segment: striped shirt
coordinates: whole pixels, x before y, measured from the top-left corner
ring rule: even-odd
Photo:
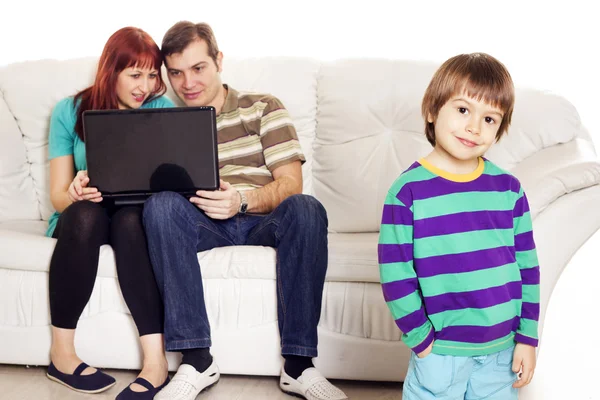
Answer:
[[[217,117],[219,167],[220,177],[234,186],[237,190],[249,190],[259,188],[273,181],[272,171],[279,167],[295,161],[305,161],[291,117],[280,101],[272,95],[240,92],[224,84],[228,91],[221,113]]]
[[[540,273],[533,235],[531,217],[527,199],[518,180],[486,159],[480,158],[477,170],[470,174],[458,175],[442,171],[424,160],[417,161],[395,181],[388,192],[384,205],[378,250],[382,288],[385,300],[402,334],[402,340],[416,353],[423,352],[434,340],[433,353],[460,356],[474,356],[491,354],[508,348],[516,342],[538,346],[539,293]]]

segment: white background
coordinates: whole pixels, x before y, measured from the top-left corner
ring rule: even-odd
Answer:
[[[265,0],[238,1],[228,0],[174,0],[159,2],[123,0],[119,1],[52,1],[36,4],[29,1],[8,0],[2,5],[0,31],[0,66],[10,63],[45,58],[61,59],[86,56],[99,56],[106,41],[113,32],[124,26],[137,26],[147,31],[159,45],[166,30],[179,19],[211,23],[224,56],[287,56],[310,57],[326,60],[348,57],[360,57],[429,60],[439,62],[459,53],[482,51],[497,57],[508,67],[517,86],[548,90],[565,97],[575,105],[596,143],[600,143],[600,121],[597,117],[600,88],[600,67],[597,62],[600,51],[600,21],[590,0],[587,5],[582,1],[450,1],[400,1],[364,0],[353,2],[303,0],[293,2]],[[563,349],[559,362],[547,352],[541,351],[537,380],[548,391],[543,399],[570,398],[571,389],[579,387],[589,399],[598,397],[594,388],[600,351],[595,341],[600,327],[597,317],[597,295],[592,296],[598,281],[597,257],[592,251],[600,241],[600,236],[577,255],[573,268],[568,269],[556,289],[548,310],[545,340],[546,348]],[[580,288],[588,297],[572,297]],[[577,315],[582,317],[572,321],[564,318]],[[596,308],[588,309],[595,300]]]
[[[481,1],[393,1],[371,0],[350,1],[306,0],[297,1],[247,0],[173,0],[161,2],[126,0],[86,1],[58,0],[35,4],[30,1],[9,0],[8,6],[2,6],[2,22],[0,26],[0,65],[32,59],[98,56],[109,36],[122,26],[136,26],[145,30],[160,44],[164,32],[173,24],[181,19],[209,22],[213,27],[224,56],[306,56],[328,60],[346,57],[388,58],[429,60],[440,62],[458,53],[482,51],[499,58],[509,69],[517,86],[537,88],[554,92],[565,97],[575,105],[596,142],[600,144],[600,123],[596,117],[600,87],[600,67],[596,61],[600,50],[600,25],[597,12],[592,11],[593,1],[539,1],[515,0]]]

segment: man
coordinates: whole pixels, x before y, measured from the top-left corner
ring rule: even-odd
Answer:
[[[320,316],[322,293],[327,266],[327,218],[325,209],[314,197],[302,195],[302,176],[301,165],[305,160],[289,114],[277,98],[264,94],[243,94],[222,83],[221,76],[223,55],[218,49],[212,29],[206,24],[179,22],[166,33],[161,46],[170,82],[177,96],[188,106],[213,106],[217,114],[217,121],[221,183],[219,191],[198,191],[197,196],[188,200],[176,193],[164,192],[152,196],[145,204],[144,221],[151,260],[165,304],[165,332],[166,350],[183,352],[182,363],[171,383],[156,396],[157,400],[193,400],[199,392],[218,381],[219,370],[210,353],[211,340],[197,252],[223,246],[244,245],[270,246],[277,249],[277,282],[278,320],[284,363],[279,384],[282,390],[310,399],[346,399],[345,394],[327,381],[313,366],[312,358],[317,356],[317,326]]]

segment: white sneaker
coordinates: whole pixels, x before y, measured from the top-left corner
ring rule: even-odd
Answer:
[[[315,368],[309,368],[304,371],[300,377],[296,380],[290,377],[282,367],[280,382],[280,387],[282,391],[288,394],[300,396],[308,400],[344,400],[349,398],[343,392],[332,384]]]
[[[194,400],[201,391],[217,383],[220,377],[219,369],[214,360],[212,363],[203,373],[199,373],[194,367],[188,364],[181,364],[176,373],[169,384],[158,393],[153,400]]]

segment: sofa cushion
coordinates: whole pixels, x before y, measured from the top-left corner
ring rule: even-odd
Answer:
[[[0,268],[18,270],[47,272],[56,240],[43,236],[47,225],[46,221],[14,221],[0,223]],[[355,282],[379,282],[379,274],[377,260],[377,246],[378,234],[374,233],[365,234],[329,234],[329,263],[326,281]],[[275,280],[275,252],[273,248],[257,246],[234,246],[214,249],[197,254],[204,279],[264,279]],[[101,247],[98,273],[98,277],[117,277],[113,250],[108,244]]]

